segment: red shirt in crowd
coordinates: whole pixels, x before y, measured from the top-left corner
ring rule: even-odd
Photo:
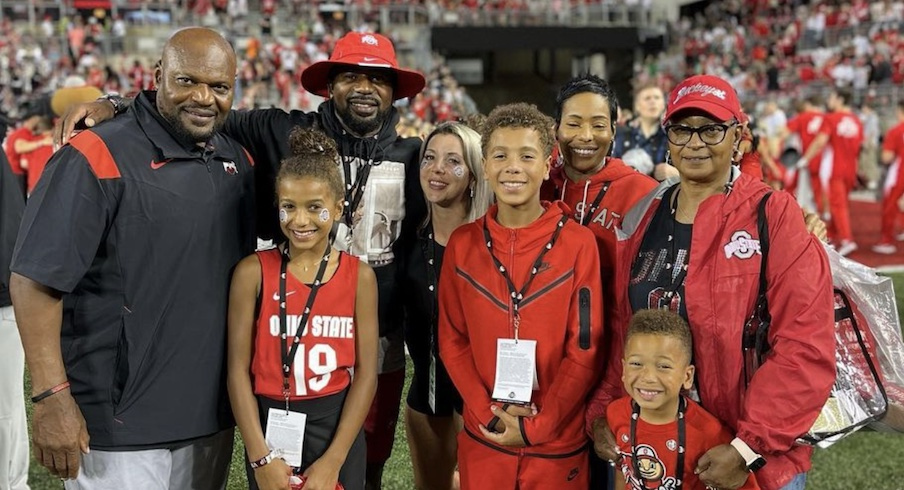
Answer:
[[[824,118],[820,133],[830,136],[828,144],[833,156],[833,163],[832,178],[844,179],[850,186],[856,182],[856,173],[860,149],[863,141],[863,130],[861,121],[855,114],[848,112],[830,112]]]

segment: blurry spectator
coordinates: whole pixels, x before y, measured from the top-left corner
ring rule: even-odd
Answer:
[[[677,172],[666,162],[668,147],[666,136],[661,124],[661,117],[665,107],[664,93],[657,85],[640,87],[636,92],[634,99],[634,107],[637,117],[627,126],[626,131],[617,131],[615,144],[613,150],[613,156],[620,158],[630,150],[636,148],[644,150],[655,164],[653,175],[656,179],[661,181]]]
[[[875,191],[878,187],[878,183],[880,176],[878,164],[879,160],[878,152],[880,136],[880,130],[879,117],[866,100],[860,105],[859,117],[863,125],[863,133],[864,137],[858,165],[858,174],[865,182],[867,189]]]
[[[758,127],[761,135],[765,140],[768,157],[774,160],[780,158],[781,150],[782,134],[787,124],[787,118],[784,112],[773,99],[765,103],[761,115],[758,121]]]
[[[30,101],[22,112],[21,124],[19,128],[12,132],[6,142],[6,154],[13,172],[20,176],[27,184],[27,188],[29,192],[37,181],[44,166],[52,154],[53,148],[52,136],[50,132],[52,126],[49,100],[45,96]]]

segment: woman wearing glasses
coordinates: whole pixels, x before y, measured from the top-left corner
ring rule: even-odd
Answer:
[[[743,375],[742,329],[756,302],[761,258],[757,227],[757,206],[770,189],[760,181],[740,172],[733,162],[740,158],[738,149],[746,121],[734,91],[727,82],[715,76],[694,76],[680,83],[670,95],[664,121],[670,157],[681,177],[663,182],[627,214],[622,223],[617,247],[618,265],[614,276],[618,302],[613,320],[613,349],[603,387],[618,396],[622,367],[622,336],[633,311],[659,307],[677,312],[690,323],[694,341],[695,391],[703,407],[736,432],[736,440],[710,449],[695,465],[701,480],[713,488],[736,489],[746,481],[749,471],[757,471],[757,480],[764,489],[803,489],[812,449],[794,445],[794,440],[810,428],[827,398],[835,376],[831,283],[829,266],[821,244],[807,230],[792,195],[775,191],[766,203],[770,247],[766,269],[767,295],[772,321],[768,340],[773,349],[747,385]],[[662,396],[654,381],[636,388],[642,397]]]

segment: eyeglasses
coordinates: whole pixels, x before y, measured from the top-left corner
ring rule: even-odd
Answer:
[[[673,145],[683,146],[689,143],[695,133],[699,136],[702,142],[708,145],[718,145],[723,141],[729,128],[736,126],[738,122],[734,122],[727,124],[709,124],[698,127],[693,127],[675,124],[666,126],[665,131],[668,139]]]

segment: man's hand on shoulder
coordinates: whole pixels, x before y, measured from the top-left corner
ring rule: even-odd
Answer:
[[[95,100],[95,101],[79,104],[72,107],[68,110],[54,128],[54,147],[58,148],[68,143],[69,139],[80,131],[86,129],[91,128],[102,122],[112,118],[115,116],[114,104],[108,100]]]

